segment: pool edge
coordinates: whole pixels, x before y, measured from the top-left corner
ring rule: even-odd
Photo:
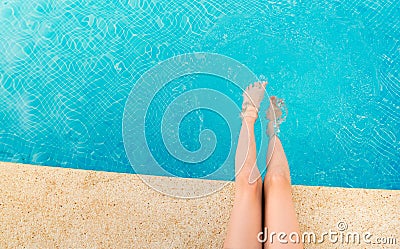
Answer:
[[[234,182],[224,182],[226,186],[219,191],[203,198],[191,199],[177,199],[161,194],[144,184],[138,175],[97,171],[71,169],[0,162],[1,189],[0,194],[0,216],[2,217],[0,241],[0,248],[30,247],[53,248],[77,247],[82,248],[124,248],[128,247],[143,248],[220,248],[223,241],[226,225],[233,202]],[[347,232],[370,232],[377,236],[396,237],[399,245],[400,239],[399,202],[400,190],[358,189],[294,185],[293,195],[302,230],[319,234],[331,229],[335,229],[339,222],[344,222],[348,225]],[[326,242],[321,244],[310,244],[309,248],[331,248],[336,246]],[[191,179],[182,179],[185,185],[205,180]],[[340,248],[365,248],[366,244],[352,245]],[[165,178],[157,175],[153,178]],[[177,177],[174,181],[180,181]]]

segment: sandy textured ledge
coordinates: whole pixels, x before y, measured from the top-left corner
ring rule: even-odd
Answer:
[[[150,188],[136,175],[88,171],[6,163],[0,163],[0,215],[1,219],[0,230],[0,248],[220,248],[223,242],[227,222],[233,202],[233,183],[228,183],[221,191],[203,198],[193,199],[178,199],[163,195]],[[306,248],[400,248],[400,191],[353,189],[318,187],[294,186],[294,197],[302,231],[310,231],[316,234],[335,229],[338,222],[343,221],[349,225],[347,231],[362,233],[368,231],[376,237],[397,237],[397,245],[349,245],[325,243],[321,244],[309,244]],[[193,184],[195,189],[199,180],[181,180],[181,184]]]

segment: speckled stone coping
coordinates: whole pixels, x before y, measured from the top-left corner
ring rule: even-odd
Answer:
[[[203,198],[193,199],[178,199],[163,195],[150,188],[136,175],[89,171],[5,163],[0,163],[1,184],[0,189],[0,248],[221,248],[224,238],[227,222],[233,202],[234,183],[229,183],[221,191]],[[400,248],[400,191],[353,189],[318,187],[294,186],[293,193],[302,230],[320,234],[331,229],[335,230],[338,222],[342,221],[347,223],[349,231],[361,233],[367,231],[378,237],[397,237],[397,245],[335,244],[328,242],[320,244],[306,244],[307,248]],[[189,179],[182,179],[182,184],[194,184],[194,189],[199,180]]]

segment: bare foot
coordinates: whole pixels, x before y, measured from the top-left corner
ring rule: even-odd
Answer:
[[[276,135],[280,132],[279,128],[281,123],[285,120],[282,116],[282,111],[281,107],[284,107],[284,102],[282,99],[278,99],[276,96],[272,96],[271,98],[270,96],[270,103],[271,103],[266,113],[266,117],[269,121],[267,129],[267,134],[270,138],[272,135]]]
[[[254,123],[257,118],[260,105],[260,104],[264,97],[266,85],[267,85],[267,82],[257,82],[249,85],[246,89],[243,94],[243,99],[241,117],[247,121],[254,121]]]

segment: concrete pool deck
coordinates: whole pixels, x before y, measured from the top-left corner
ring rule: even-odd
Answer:
[[[0,231],[0,248],[221,248],[234,196],[234,183],[229,183],[221,190],[204,198],[190,199],[179,199],[166,196],[155,191],[142,182],[138,175],[113,173],[27,165],[0,162],[0,214],[1,220]],[[332,244],[327,239],[321,244],[306,244],[306,248],[400,248],[400,191],[384,190],[353,189],[322,187],[293,186],[293,193],[302,231],[312,232],[318,235],[330,230],[337,231],[337,222],[347,222],[347,232],[356,232],[360,234],[367,232],[372,234],[371,240],[378,237],[397,238],[397,245],[359,244]],[[183,184],[195,184],[201,180],[189,179],[177,179]]]

